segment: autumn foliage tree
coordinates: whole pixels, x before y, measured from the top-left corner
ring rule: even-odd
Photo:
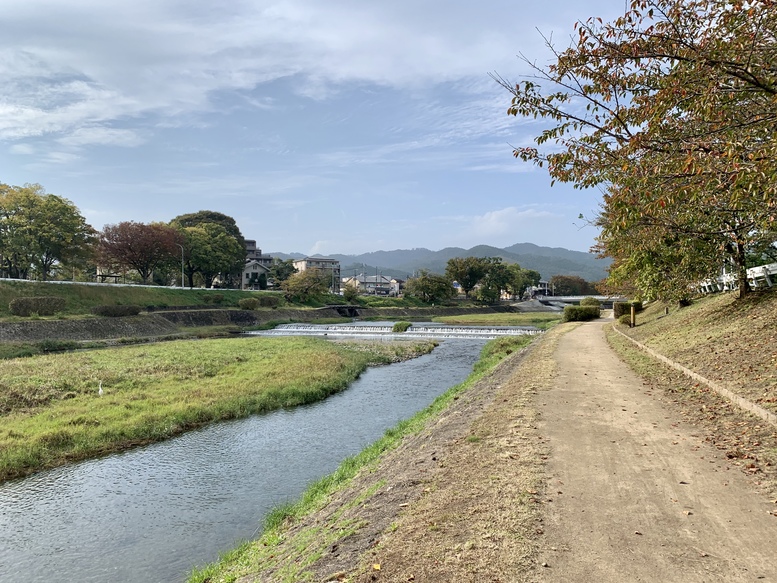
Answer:
[[[615,260],[610,283],[635,283],[646,296],[683,297],[699,279],[716,275],[726,263],[738,273],[740,296],[749,292],[746,273],[748,251],[774,241],[774,221],[777,214],[777,58],[777,4],[772,0],[633,0],[625,15],[609,23],[596,18],[577,23],[572,44],[564,51],[554,49],[554,62],[546,68],[532,64],[535,75],[514,85],[496,77],[513,95],[509,114],[544,119],[549,125],[535,138],[536,146],[515,149],[516,157],[547,168],[552,179],[571,183],[580,188],[598,186],[605,191],[601,213],[593,222],[601,228],[597,249]]]
[[[180,241],[180,236],[177,230],[167,225],[160,223],[147,224],[131,221],[127,221],[112,225],[106,225],[99,235],[99,257],[102,265],[115,265],[124,269],[134,269],[139,275],[143,283],[147,283],[154,269],[176,258]]]
[[[328,292],[331,279],[331,274],[327,271],[315,269],[308,269],[294,273],[281,283],[281,287],[287,300],[301,302],[303,303],[322,295]]]

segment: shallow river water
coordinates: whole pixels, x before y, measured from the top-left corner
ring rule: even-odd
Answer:
[[[218,559],[218,554],[255,535],[265,514],[275,505],[296,499],[310,482],[333,471],[345,457],[355,454],[382,435],[384,431],[428,405],[437,396],[467,377],[485,341],[479,340],[446,340],[431,354],[413,360],[369,370],[347,390],[316,404],[219,424],[188,433],[174,439],[135,450],[40,473],[27,478],[0,485],[0,581],[49,582],[183,582],[192,568]]]

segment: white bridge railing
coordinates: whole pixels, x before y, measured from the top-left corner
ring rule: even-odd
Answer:
[[[773,263],[747,269],[747,277],[751,287],[756,288],[771,287],[777,284],[777,263]],[[736,274],[726,272],[714,279],[706,280],[699,285],[699,289],[704,293],[713,293],[723,291],[731,291],[738,288],[738,278]]]

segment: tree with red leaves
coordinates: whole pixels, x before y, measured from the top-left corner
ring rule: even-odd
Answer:
[[[106,225],[99,236],[99,255],[102,262],[137,271],[144,284],[147,283],[154,269],[175,258],[178,251],[177,246],[180,242],[180,236],[177,230],[167,225],[160,223],[145,224],[132,221],[126,221],[113,225]]]

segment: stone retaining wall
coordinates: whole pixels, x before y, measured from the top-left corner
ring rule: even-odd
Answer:
[[[86,318],[78,320],[34,320],[0,323],[0,342],[35,342],[43,340],[98,340],[118,338],[161,336],[175,333],[179,327],[229,326],[252,326],[269,322],[308,322],[320,319],[341,317],[335,307],[318,309],[262,309],[254,311],[227,309],[201,309],[158,312],[131,317],[111,318]],[[510,311],[508,306],[470,308],[448,307],[422,308],[359,308],[359,318],[384,318],[388,320],[407,318],[430,318],[437,316]]]
[[[136,337],[160,336],[174,333],[178,330],[173,323],[157,315],[143,315],[130,317],[112,318],[88,318],[77,320],[36,320],[0,323],[0,341],[9,342],[36,342],[46,340],[59,340],[63,339],[81,341]]]

